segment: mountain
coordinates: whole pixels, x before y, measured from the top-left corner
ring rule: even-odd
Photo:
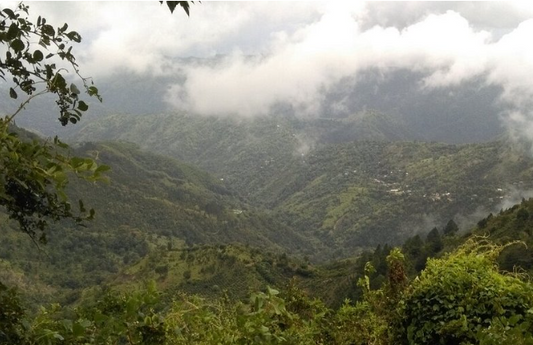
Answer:
[[[498,100],[502,92],[501,87],[487,84],[485,76],[453,86],[430,88],[424,86],[425,74],[408,70],[382,71],[369,69],[343,79],[322,92],[322,101],[314,116],[319,119],[346,119],[355,114],[364,113],[373,109],[380,113],[387,114],[398,123],[402,123],[409,133],[405,140],[415,140],[436,141],[450,143],[473,143],[493,140],[504,132],[501,115],[506,106]],[[218,56],[213,58],[201,59],[192,58],[175,60],[174,66],[179,66],[176,72],[157,76],[119,71],[110,76],[98,78],[95,82],[105,102],[100,103],[95,100],[89,102],[90,110],[84,117],[83,122],[91,122],[99,118],[112,114],[145,115],[175,111],[167,101],[169,96],[168,91],[173,85],[184,85],[187,68],[191,66],[214,65],[224,57]],[[52,97],[43,97],[32,102],[16,120],[20,125],[45,135],[57,135],[61,137],[69,133],[77,132],[75,126],[62,128],[56,120],[57,109]],[[289,104],[273,105],[269,116],[284,116],[290,118],[295,112]],[[8,110],[19,105],[8,97],[8,89],[0,94],[0,100]]]
[[[375,112],[366,112],[343,119],[288,119],[286,116],[238,121],[226,118],[206,118],[183,114],[130,117],[118,115],[110,116],[80,127],[76,140],[98,140],[112,138],[137,142],[142,148],[174,157],[195,165],[212,173],[252,204],[266,207],[274,211],[278,219],[309,237],[316,238],[337,252],[335,256],[348,256],[357,248],[376,245],[385,241],[397,243],[414,234],[424,232],[453,218],[458,218],[462,229],[474,224],[477,216],[499,209],[501,204],[519,192],[531,189],[532,160],[509,139],[485,143],[456,145],[452,144],[402,141],[410,135],[405,127],[390,121],[388,116]]]
[[[313,229],[316,236],[322,236],[334,241],[332,247],[338,250],[343,247],[349,252],[351,248],[386,243],[395,244],[416,233],[422,233],[453,218],[461,218],[461,227],[466,228],[473,223],[467,219],[477,212],[487,212],[503,207],[504,200],[513,199],[518,190],[530,190],[532,186],[533,161],[503,142],[495,142],[483,144],[451,145],[432,143],[418,143],[355,142],[347,144],[326,146],[309,153],[291,174],[281,170],[281,175],[291,175],[292,179],[277,180],[279,193],[269,190],[254,196],[258,199],[277,200],[274,207],[284,218],[287,223],[303,231]]]
[[[425,73],[406,70],[399,70],[385,73],[374,69],[368,69],[355,76],[342,80],[332,87],[326,95],[321,114],[335,114],[329,117],[345,117],[353,113],[371,109],[387,114],[401,122],[414,134],[426,141],[435,141],[458,144],[483,142],[493,140],[505,132],[500,114],[505,110],[505,105],[499,101],[502,93],[501,87],[487,84],[485,76],[481,76],[456,86],[425,87],[424,83]],[[409,139],[416,140],[416,136]]]
[[[183,248],[201,244],[220,244],[239,243],[269,250],[275,253],[289,252],[311,255],[323,245],[304,237],[280,222],[270,213],[249,205],[241,200],[218,179],[196,168],[172,159],[139,150],[135,145],[126,143],[87,143],[74,149],[72,155],[94,157],[99,163],[109,165],[113,168],[108,174],[111,182],[94,184],[72,179],[68,193],[75,203],[81,197],[87,207],[96,208],[96,218],[82,227],[66,222],[60,222],[50,227],[48,237],[48,244],[39,248],[2,216],[0,227],[2,238],[0,245],[0,262],[6,263],[3,281],[18,281],[28,286],[27,291],[41,291],[34,296],[42,301],[52,297],[60,290],[67,301],[75,300],[80,289],[102,283],[109,275],[117,272],[125,266],[139,261],[157,247]]]
[[[133,229],[150,229],[154,234],[179,238],[189,245],[195,244],[239,242],[261,246],[270,246],[294,250],[305,241],[292,232],[288,228],[276,223],[268,214],[257,210],[236,198],[235,193],[228,189],[223,182],[198,169],[169,158],[138,150],[135,145],[124,143],[88,143],[77,149],[81,154],[97,157],[99,161],[112,167],[109,176],[112,182],[108,185],[100,184],[95,185],[78,184],[73,187],[72,195],[82,195],[86,203],[100,209],[100,215],[90,226],[96,228],[111,228],[126,227]]]

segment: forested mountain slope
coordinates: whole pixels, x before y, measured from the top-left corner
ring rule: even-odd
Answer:
[[[532,188],[533,161],[503,142],[494,142],[485,144],[451,145],[432,143],[408,143],[356,142],[341,145],[323,147],[309,153],[291,174],[292,179],[277,180],[275,184],[278,188],[265,189],[265,193],[257,196],[266,200],[278,200],[274,206],[287,221],[298,229],[313,229],[335,241],[335,248],[386,243],[397,243],[408,236],[426,231],[455,217],[463,228],[475,222],[471,215],[500,209],[504,201],[512,199],[518,190],[525,191]]]
[[[132,144],[120,143],[101,143],[97,144],[86,144],[73,150],[73,154],[81,156],[93,156],[99,163],[111,165],[112,169],[108,174],[111,183],[93,183],[71,180],[69,193],[74,203],[81,197],[86,207],[96,208],[96,218],[82,227],[66,222],[54,224],[49,231],[47,244],[38,249],[27,236],[16,230],[16,225],[7,221],[7,217],[1,215],[0,230],[2,237],[0,245],[0,262],[3,272],[2,282],[27,285],[27,291],[37,291],[33,297],[43,300],[43,295],[51,296],[58,291],[63,291],[62,295],[74,299],[78,290],[95,284],[101,284],[110,274],[118,272],[126,265],[137,262],[155,248],[180,248],[200,244],[216,244],[239,243],[269,250],[275,253],[290,252],[310,255],[322,245],[302,236],[280,222],[272,215],[248,205],[239,199],[219,180],[200,170],[172,159],[141,151]]]
[[[245,244],[291,249],[300,247],[305,248],[304,240],[289,229],[277,223],[274,219],[263,212],[257,211],[238,199],[235,194],[225,187],[223,182],[198,169],[168,158],[141,151],[130,144],[122,143],[103,143],[99,144],[86,144],[78,149],[89,155],[97,155],[99,160],[112,167],[109,176],[112,182],[108,185],[102,184],[93,185],[81,184],[74,186],[73,194],[80,195],[90,204],[100,211],[98,218],[90,225],[96,228],[101,227],[110,228],[125,226],[134,229],[150,229],[154,234],[181,239],[187,244],[224,243],[238,241]]]
[[[350,255],[355,247],[374,246],[385,241],[396,243],[411,235],[428,230],[453,218],[458,218],[462,227],[473,225],[477,216],[499,209],[501,203],[514,197],[518,190],[523,192],[531,188],[533,162],[526,152],[519,149],[509,140],[463,145],[401,141],[409,136],[401,123],[391,122],[389,117],[375,112],[369,112],[342,119],[289,119],[283,116],[241,121],[222,118],[206,118],[185,115],[121,116],[117,115],[104,118],[80,128],[76,138],[81,141],[114,138],[136,142],[145,149],[179,158],[210,171],[253,204],[265,206],[275,211],[286,224],[310,236],[319,238],[331,248],[339,249],[338,255]]]

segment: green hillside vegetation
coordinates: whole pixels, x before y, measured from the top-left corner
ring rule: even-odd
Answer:
[[[138,116],[113,115],[94,120],[77,128],[70,138],[77,141],[123,140],[137,143],[144,149],[176,158],[195,165],[222,178],[245,197],[252,197],[253,201],[266,205],[271,205],[276,202],[275,195],[284,189],[276,182],[295,179],[293,170],[302,162],[301,158],[316,146],[348,140],[400,140],[407,137],[405,129],[396,121],[383,114],[369,112],[357,114],[345,119],[315,119],[305,120],[283,115],[252,119],[238,119],[179,114],[165,114]],[[266,200],[263,194],[272,194]]]
[[[306,240],[287,227],[280,224],[270,215],[254,208],[239,200],[221,181],[198,169],[168,158],[141,151],[130,143],[110,143],[87,144],[78,149],[86,154],[94,156],[112,167],[109,176],[112,182],[108,185],[98,185],[78,184],[73,189],[72,194],[82,195],[88,204],[92,204],[100,210],[98,218],[89,225],[93,228],[111,229],[121,227],[140,229],[145,233],[180,239],[188,245],[210,243],[214,244],[229,243],[237,241],[244,244],[290,250],[310,248]]]
[[[472,240],[441,258],[428,260],[426,267],[415,279],[409,279],[406,274],[405,256],[397,249],[392,249],[386,258],[386,277],[382,288],[372,290],[369,274],[374,269],[370,263],[365,266],[365,274],[358,283],[363,292],[361,299],[355,303],[348,300],[338,309],[327,308],[320,300],[310,298],[291,283],[281,291],[269,288],[261,292],[253,292],[244,302],[236,302],[226,297],[205,299],[180,292],[168,297],[159,293],[153,282],[138,291],[118,292],[108,291],[98,301],[89,303],[72,311],[53,306],[32,317],[26,313],[14,291],[0,285],[0,302],[4,307],[0,315],[0,341],[21,344],[108,344],[115,343],[138,344],[397,344],[506,344],[511,343],[528,344],[533,341],[533,285],[519,276],[498,272],[496,259],[505,246],[498,246],[486,241]]]
[[[167,296],[171,297],[183,292],[213,299],[223,294],[234,300],[244,300],[253,292],[262,290],[269,286],[280,288],[290,283],[304,290],[310,295],[321,299],[328,306],[339,307],[346,298],[358,298],[356,284],[361,275],[368,256],[356,257],[323,264],[312,264],[305,258],[298,258],[282,253],[277,253],[257,248],[235,244],[213,246],[207,245],[176,249],[169,247],[152,251],[140,261],[127,267],[106,281],[106,288],[125,292],[137,289],[152,280],[156,282],[157,288]],[[86,295],[96,297],[102,292],[99,287]]]
[[[287,223],[298,229],[314,229],[317,236],[323,236],[333,240],[336,248],[352,248],[356,246],[375,245],[386,242],[394,244],[418,232],[427,232],[426,218],[432,218],[433,224],[441,224],[458,215],[470,215],[481,207],[489,211],[511,196],[514,185],[529,190],[533,165],[530,158],[512,159],[518,154],[510,155],[508,146],[501,142],[460,146],[430,143],[404,143],[356,142],[324,147],[310,153],[294,175],[298,177],[286,183],[287,197],[280,197],[276,208]]]
[[[272,215],[249,206],[240,200],[217,179],[202,171],[177,161],[140,151],[133,144],[119,143],[87,144],[74,150],[75,155],[92,157],[113,167],[108,176],[112,182],[95,184],[71,180],[69,193],[73,201],[82,197],[86,205],[97,209],[96,219],[81,226],[68,222],[60,222],[49,228],[47,245],[38,248],[5,217],[1,215],[0,230],[2,237],[0,245],[0,262],[5,268],[2,281],[18,286],[34,301],[46,302],[61,296],[60,302],[67,304],[76,301],[84,288],[101,284],[111,275],[138,261],[159,248],[183,248],[203,244],[242,243],[269,250],[276,253],[290,252],[310,255],[312,249],[320,247],[279,222]]]
[[[515,189],[526,190],[531,188],[533,161],[511,142],[506,140],[478,144],[454,145],[436,143],[391,141],[403,139],[405,131],[399,123],[396,129],[384,124],[392,123],[386,115],[370,112],[345,119],[319,119],[309,120],[289,119],[283,116],[252,120],[237,120],[181,115],[156,115],[145,117],[110,116],[95,121],[79,129],[77,136],[80,140],[114,138],[136,142],[145,149],[170,155],[205,169],[224,181],[224,185],[237,192],[250,203],[270,208],[284,223],[311,238],[318,238],[334,251],[328,257],[350,256],[357,248],[372,247],[385,242],[398,244],[413,234],[425,232],[433,226],[459,216],[466,219],[481,208],[487,212],[493,211],[503,201],[511,197]],[[355,129],[360,125],[374,137],[382,140],[372,140]],[[463,228],[473,224],[465,223]]]
[[[151,280],[156,281],[159,289],[169,296],[174,296],[182,292],[201,295],[205,297],[219,297],[223,292],[233,299],[241,300],[247,297],[252,292],[264,289],[267,285],[276,286],[284,286],[293,278],[306,278],[314,276],[316,269],[307,262],[290,257],[285,254],[281,254],[235,244],[236,245],[198,246],[176,249],[170,247],[153,251],[137,263],[128,267],[118,274],[108,284],[115,289],[126,291],[134,290]]]
[[[17,282],[33,301],[51,301],[52,296],[60,296],[63,304],[76,303],[86,288],[105,283],[115,286],[130,286],[127,278],[112,281],[110,277],[120,272],[132,282],[154,279],[165,292],[167,287],[212,296],[225,288],[241,298],[251,290],[242,288],[245,284],[256,290],[267,285],[279,286],[296,276],[296,284],[314,296],[320,296],[328,306],[339,306],[345,298],[358,299],[362,293],[355,282],[363,275],[365,261],[373,261],[377,271],[371,275],[374,287],[378,287],[385,278],[385,258],[392,247],[377,245],[381,243],[397,244],[417,231],[422,235],[408,240],[404,249],[407,256],[412,255],[407,268],[414,274],[422,269],[427,258],[436,254],[441,248],[423,236],[429,229],[423,222],[425,215],[436,214],[435,223],[443,225],[459,212],[474,212],[474,205],[484,205],[488,209],[501,201],[509,191],[509,183],[525,189],[531,173],[530,162],[501,142],[461,146],[425,143],[394,143],[361,141],[338,145],[325,145],[296,160],[294,166],[287,167],[287,178],[276,180],[263,192],[263,200],[280,200],[272,212],[253,207],[231,188],[232,184],[193,167],[165,157],[142,151],[134,144],[122,142],[86,143],[75,149],[77,155],[87,155],[112,167],[109,184],[90,184],[72,181],[70,193],[75,201],[81,195],[87,204],[99,210],[96,219],[82,227],[60,222],[51,229],[48,245],[40,252],[20,234],[1,222],[4,239],[0,247],[0,257],[7,266],[4,281]],[[234,259],[239,269],[234,272],[216,252],[218,245],[240,243],[272,252],[271,259],[248,252]],[[175,257],[200,245],[209,245],[200,251],[210,265],[184,263]],[[287,271],[276,261],[284,252],[308,257]],[[367,251],[361,257],[324,265],[310,265],[309,260],[313,262],[331,257],[353,257],[365,248],[376,247],[372,255]],[[521,257],[525,266],[532,254],[514,246],[512,257]],[[524,229],[511,237],[526,240],[527,222]],[[269,195],[265,191],[278,188],[285,197]],[[444,242],[456,246],[457,242],[446,236]],[[191,271],[189,279],[183,278],[184,271]],[[501,224],[487,228],[502,229]],[[241,274],[243,283],[237,283]]]
[[[9,343],[31,344],[78,343],[183,344],[196,343],[335,344],[472,343],[491,344],[511,342],[528,343],[531,339],[532,287],[524,276],[498,272],[496,262],[506,271],[531,270],[533,254],[523,245],[503,246],[468,238],[471,234],[459,235],[457,226],[452,220],[422,236],[417,235],[405,241],[401,252],[387,245],[380,245],[356,258],[315,266],[304,259],[294,259],[281,252],[279,244],[251,243],[252,247],[240,245],[201,245],[203,238],[188,244],[179,232],[167,234],[156,228],[135,228],[129,223],[116,225],[117,219],[98,220],[84,228],[53,227],[46,254],[37,251],[22,233],[2,227],[2,282],[8,286],[18,286],[25,302],[21,302],[16,292],[2,285],[0,289],[1,318],[0,340]],[[256,212],[234,197],[221,181],[176,161],[139,151],[136,147],[125,143],[84,144],[79,150],[115,167],[111,184],[97,187],[74,183],[72,194],[82,193],[88,204],[101,204],[97,196],[85,188],[105,194],[108,201],[101,212],[117,212],[116,208],[134,207],[144,199],[160,201],[157,206],[176,203],[173,210],[184,210],[207,219],[203,226],[228,221],[228,213],[213,214],[201,206],[213,200],[250,214]],[[479,221],[472,235],[489,235],[492,241],[503,244],[518,239],[531,245],[533,200],[524,201],[520,204]],[[78,305],[76,309],[54,306],[39,311],[34,307],[47,301]],[[171,197],[178,187],[189,197],[176,201]],[[528,171],[511,165],[507,170]],[[142,216],[133,220],[142,224]],[[149,206],[139,206],[140,213]],[[158,199],[151,195],[155,189]]]
[[[344,96],[357,94],[347,78],[333,92],[325,93],[323,113],[332,110],[331,117],[299,118],[281,103],[270,109],[279,114],[260,118],[220,118],[181,114],[142,116],[105,116],[71,131],[72,148],[56,139],[42,139],[15,126],[15,118],[35,97],[48,94],[58,108],[40,119],[58,115],[61,126],[78,123],[89,108],[85,95],[103,101],[91,78],[82,77],[71,48],[82,37],[65,24],[56,30],[43,16],[30,23],[28,7],[21,2],[15,9],[0,9],[0,41],[6,53],[0,65],[0,77],[8,82],[3,90],[18,104],[0,122],[0,345],[146,344],[533,344],[533,237],[533,198],[506,209],[533,188],[533,162],[520,143],[505,140],[467,145],[409,142],[427,133],[415,133],[399,119],[411,120],[411,128],[424,128],[424,122],[414,125],[426,103],[416,103],[412,114],[394,118],[372,110],[348,115],[365,98],[392,103],[387,109],[401,112],[402,104],[376,89],[361,90],[359,99]],[[463,131],[450,140],[465,141],[465,128],[486,108],[468,101],[475,114],[468,122],[454,107],[445,107],[445,118],[455,121],[440,127],[444,134],[460,126]],[[189,15],[189,1],[167,1],[171,13],[179,6]],[[494,211],[469,228],[469,215]],[[477,82],[464,89],[480,93]],[[436,95],[442,103],[454,94],[445,90],[448,96]],[[417,97],[400,97],[405,104]],[[178,81],[168,77],[160,78],[167,83]]]
[[[509,271],[519,270],[523,270],[532,275],[533,273],[533,199],[524,200],[519,204],[515,205],[509,209],[500,211],[496,216],[489,214],[489,216],[479,221],[476,228],[472,233],[486,236],[500,243],[505,243],[516,239],[523,241],[524,245],[511,247],[504,249],[499,259],[499,263],[502,268]]]

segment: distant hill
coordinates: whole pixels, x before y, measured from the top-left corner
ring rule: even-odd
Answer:
[[[463,228],[472,225],[477,217],[494,210],[505,200],[512,199],[517,192],[532,188],[533,161],[510,141],[504,140],[480,144],[455,145],[450,144],[402,141],[410,135],[405,127],[380,113],[366,112],[343,119],[320,119],[308,120],[288,119],[284,117],[238,121],[230,119],[206,118],[181,114],[132,117],[117,115],[104,118],[81,127],[76,139],[81,140],[96,140],[112,138],[137,142],[142,148],[181,159],[211,172],[252,204],[271,208],[284,223],[338,251],[336,255],[349,255],[354,248],[376,245],[383,242],[398,243],[410,235],[427,231],[437,224],[441,224],[457,216]]]
[[[500,87],[487,84],[484,77],[465,82],[460,85],[436,88],[425,88],[421,81],[426,76],[422,73],[405,70],[388,71],[386,74],[379,70],[370,69],[343,79],[323,92],[320,107],[316,111],[315,117],[321,119],[345,119],[354,114],[364,113],[373,109],[378,112],[388,115],[409,130],[409,136],[404,140],[414,140],[437,141],[449,143],[473,143],[493,140],[504,132],[500,115],[505,108],[498,100],[502,91]],[[170,86],[184,83],[186,76],[185,72],[172,75],[152,76],[148,74],[136,74],[117,71],[114,75],[99,78],[95,81],[104,99],[103,104],[93,100],[90,104],[90,109],[81,123],[90,123],[96,119],[112,114],[144,115],[170,112],[175,110],[165,101]],[[21,125],[46,135],[63,135],[77,131],[77,126],[62,128],[56,120],[55,104],[52,97],[44,97],[35,100],[16,121]],[[174,66],[183,66],[183,72],[189,65],[206,65],[215,64],[224,57],[219,56],[206,59],[189,58],[176,60]],[[291,118],[295,113],[287,103],[272,108],[269,116]],[[9,99],[7,90],[0,94],[0,101],[9,109],[19,104]]]
[[[204,169],[223,179],[231,178],[231,185],[245,196],[267,186],[252,183],[251,178],[267,182],[275,178],[284,179],[280,172],[300,162],[302,156],[314,149],[325,145],[356,141],[370,140],[389,141],[409,140],[413,135],[402,123],[384,114],[368,111],[341,119],[329,118],[301,119],[283,116],[239,120],[228,118],[205,117],[183,114],[164,114],[140,116],[116,115],[107,116],[77,127],[75,134],[69,136],[69,140],[80,141],[123,140],[138,143],[143,149],[179,159]]]
[[[454,145],[418,143],[355,142],[348,144],[327,146],[310,152],[292,172],[281,171],[280,175],[293,177],[278,180],[268,185],[277,185],[276,189],[265,189],[253,196],[259,200],[272,200],[274,208],[287,217],[285,221],[298,229],[313,229],[326,238],[334,242],[333,248],[348,248],[385,243],[398,243],[410,235],[426,231],[453,218],[460,218],[462,228],[472,225],[471,215],[487,212],[503,207],[504,201],[513,199],[517,193],[532,189],[533,160],[516,151],[502,142],[496,142],[484,144]]]

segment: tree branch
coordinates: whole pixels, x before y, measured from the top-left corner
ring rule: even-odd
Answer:
[[[48,92],[49,91],[45,89],[37,93],[32,95],[26,99],[23,103],[21,103],[17,110],[12,115],[8,116],[6,116],[6,123],[7,123],[11,122],[14,117],[24,109],[24,108],[32,99],[36,97],[44,94]]]

